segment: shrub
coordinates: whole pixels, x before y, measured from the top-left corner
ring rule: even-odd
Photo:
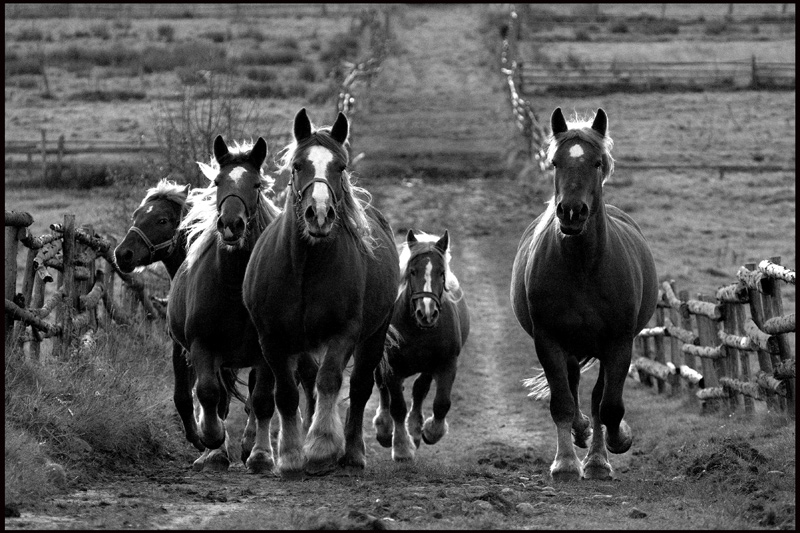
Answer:
[[[309,63],[303,63],[298,70],[297,76],[300,80],[308,82],[315,82],[317,77],[316,69],[313,64]]]
[[[105,24],[100,24],[96,25],[93,25],[90,29],[92,36],[99,38],[103,40],[110,40],[111,36],[109,29]]]
[[[721,20],[714,20],[707,23],[705,27],[705,34],[710,35],[719,35],[724,33],[727,31],[728,27],[726,22]]]
[[[17,34],[16,39],[18,41],[40,41],[44,40],[44,35],[41,30],[34,28],[24,28]]]
[[[357,54],[359,46],[358,36],[348,33],[341,33],[334,36],[329,40],[325,49],[320,52],[320,60],[330,65],[337,65],[343,60],[351,58]]]
[[[307,92],[307,87],[304,83],[296,82],[290,82],[288,83],[247,84],[242,85],[239,91],[240,96],[248,98],[268,98],[283,99],[293,97],[297,97],[304,98]]]
[[[617,20],[611,24],[609,28],[609,32],[616,34],[621,34],[628,33],[629,29],[627,23],[622,20]]]
[[[575,32],[575,41],[580,42],[590,42],[591,40],[591,36],[590,36],[588,31],[586,30],[580,29]]]
[[[92,102],[106,102],[119,101],[142,100],[146,98],[146,93],[142,91],[120,89],[118,90],[87,90],[74,93],[69,96],[69,100]]]
[[[263,83],[276,81],[278,76],[275,71],[270,69],[254,68],[250,68],[245,71],[245,75],[249,80]]]
[[[293,63],[302,59],[300,52],[294,49],[278,47],[278,48],[266,50],[252,50],[244,52],[237,62],[243,65],[288,65]]]
[[[215,43],[222,43],[226,41],[227,36],[225,32],[221,31],[211,31],[203,33],[199,36],[210,40]]]
[[[141,64],[145,73],[170,71],[180,67],[190,67],[200,70],[211,70],[224,71],[228,69],[225,59],[226,53],[224,48],[198,41],[179,44],[173,47],[162,47],[152,46],[145,48],[141,55]]]
[[[254,26],[248,26],[245,30],[240,33],[239,37],[242,39],[252,39],[259,43],[264,41],[265,37],[263,33]]]
[[[157,32],[158,40],[163,40],[166,42],[173,42],[175,35],[175,28],[168,24],[162,24],[157,27]]]
[[[5,64],[5,71],[7,76],[42,74],[42,65],[40,59],[29,57],[22,58],[13,60],[7,60]]]

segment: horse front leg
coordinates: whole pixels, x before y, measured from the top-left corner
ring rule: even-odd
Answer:
[[[255,418],[256,427],[254,444],[245,464],[249,473],[257,474],[270,471],[274,468],[273,452],[270,435],[270,422],[275,410],[275,403],[273,394],[274,380],[272,372],[264,363],[255,368],[256,373],[255,382],[251,396],[251,417]]]
[[[632,355],[632,339],[624,339],[609,349],[605,360],[604,383],[602,398],[599,407],[599,417],[606,430],[605,440],[608,451],[617,454],[626,453],[630,448],[633,442],[631,429],[624,420],[625,409],[622,394]]]
[[[303,418],[303,430],[307,433],[312,422],[315,409],[316,399],[315,395],[316,379],[319,369],[319,365],[313,357],[307,353],[302,353],[298,362],[298,371],[299,379],[304,389],[305,403],[305,412]]]
[[[575,418],[576,408],[568,377],[567,358],[571,356],[564,351],[558,343],[540,330],[534,330],[534,338],[537,356],[543,368],[551,392],[550,405],[551,416],[556,426],[557,436],[557,446],[555,458],[550,468],[551,477],[555,481],[570,481],[579,480],[582,476],[582,465],[576,454],[572,438],[572,428]]]
[[[422,429],[423,423],[422,406],[423,402],[429,391],[433,379],[433,375],[429,373],[421,373],[415,380],[412,387],[412,405],[406,421],[407,428],[414,442],[416,448],[420,447],[422,436]]]
[[[415,452],[416,448],[405,424],[407,409],[403,392],[403,378],[393,376],[387,383],[387,387],[390,397],[390,404],[389,409],[393,423],[392,442],[392,459],[397,462],[406,462],[414,460]]]
[[[384,381],[381,368],[384,364],[380,364],[378,368],[375,369],[374,374],[375,381],[378,386],[379,396],[379,404],[376,410],[376,413],[373,419],[373,426],[376,431],[376,439],[382,447],[387,448],[392,446],[392,440],[393,422],[389,411],[391,403],[391,400],[388,388]]]
[[[280,420],[280,426],[278,438],[278,458],[275,468],[278,474],[283,477],[297,477],[301,475],[305,465],[305,459],[303,453],[303,435],[300,418],[298,415],[299,393],[294,371],[297,356],[276,355],[277,351],[265,348],[264,353],[274,377],[274,401],[278,411]],[[262,339],[262,347],[266,345]]]
[[[184,350],[180,344],[173,341],[172,361],[173,365],[174,383],[173,401],[183,424],[186,438],[193,446],[201,452],[205,451],[205,447],[200,439],[194,413],[194,406],[192,392],[195,379],[195,373],[193,368],[189,366]]]
[[[195,461],[194,468],[198,469],[216,471],[224,471],[228,469],[230,463],[225,446],[227,438],[224,421],[219,417],[220,401],[227,401],[224,390],[220,385],[218,374],[219,366],[213,353],[197,342],[192,345],[192,352],[191,357],[197,378],[196,394],[201,408],[199,430],[201,441],[208,450],[201,458]]]
[[[253,398],[253,393],[256,382],[256,369],[252,367],[248,375],[248,397],[244,407],[248,418],[243,433],[241,441],[241,460],[245,465],[255,443],[256,433],[256,420],[255,415],[252,409]]]
[[[450,363],[445,369],[436,374],[435,379],[436,379],[437,387],[433,403],[433,414],[425,422],[422,429],[422,438],[425,443],[429,445],[437,443],[448,431],[448,425],[446,420],[446,416],[449,411],[451,404],[450,398],[453,384],[456,376],[457,364],[454,356]]]

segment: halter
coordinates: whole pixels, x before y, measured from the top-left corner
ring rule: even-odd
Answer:
[[[294,178],[293,176],[290,182],[292,190],[296,197],[295,204],[299,205],[306,190],[314,184],[318,182],[326,185],[334,200],[334,204],[338,204],[338,198],[327,179],[325,178],[315,178],[306,184],[303,188],[298,191],[297,187],[296,187]]]
[[[129,232],[133,231],[135,233],[143,240],[148,249],[149,253],[148,260],[152,260],[156,252],[167,247],[167,256],[170,256],[173,252],[177,244],[179,236],[177,230],[170,239],[159,244],[155,245],[151,242],[144,232],[139,228],[135,226],[130,226]]]
[[[239,199],[242,203],[245,209],[245,213],[247,217],[247,227],[251,224],[258,214],[258,210],[257,208],[260,202],[261,198],[261,192],[259,191],[257,195],[256,202],[256,208],[251,215],[250,213],[247,204],[243,198],[239,194],[231,193],[226,196],[221,200],[217,209],[218,213],[225,201],[231,197],[235,197]]]
[[[411,298],[412,304],[415,300],[427,297],[431,298],[435,302],[437,306],[441,308],[441,297],[434,293],[426,291],[420,291],[418,292],[412,293]]]

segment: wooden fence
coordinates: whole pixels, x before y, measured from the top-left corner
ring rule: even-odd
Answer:
[[[711,88],[719,90],[758,89],[774,89],[795,90],[795,63],[759,61],[753,57],[747,60],[708,62],[647,62],[619,61],[563,62],[552,64],[517,63],[519,84],[519,91],[523,94],[532,94],[552,92],[596,92],[600,90],[639,91],[662,90],[699,90]]]
[[[63,224],[51,224],[51,233],[34,237],[29,230],[34,218],[27,212],[6,211],[5,234],[5,345],[29,343],[32,357],[40,358],[40,343],[49,338],[53,340],[53,356],[67,358],[82,346],[93,342],[93,332],[111,321],[122,324],[130,324],[140,304],[148,321],[165,315],[164,300],[150,297],[148,289],[141,275],[120,273],[113,260],[113,251],[117,241],[112,237],[104,238],[95,234],[91,226],[75,227],[75,215],[65,215]],[[21,244],[27,251],[22,282],[22,292],[16,293],[18,269],[17,260]],[[128,301],[127,310],[115,300],[115,277],[120,278],[130,295],[119,299]],[[55,290],[48,290],[47,284],[55,280]],[[57,271],[56,277],[52,276],[51,269]]]
[[[768,409],[775,412],[795,413],[795,359],[787,335],[795,332],[795,314],[784,315],[781,294],[782,283],[795,284],[795,270],[780,266],[780,257],[774,257],[756,264],[750,262],[739,269],[736,282],[718,289],[714,297],[700,294],[691,299],[687,290],[677,291],[674,282],[663,282],[659,294],[659,303],[650,327],[642,331],[636,339],[631,374],[638,374],[641,382],[654,386],[658,393],[687,391],[700,401],[705,411],[734,411],[743,407],[745,413],[754,413],[754,401],[765,401]]]

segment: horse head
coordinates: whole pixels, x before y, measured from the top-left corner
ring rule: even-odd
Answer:
[[[292,177],[290,182],[294,197],[296,214],[304,225],[304,233],[313,240],[330,238],[339,216],[338,208],[346,193],[344,183],[347,178],[346,173],[348,154],[345,145],[348,134],[348,120],[341,111],[331,129],[324,128],[314,131],[304,107],[297,114],[294,121],[293,133],[297,147],[291,162]]]
[[[551,160],[555,170],[554,180],[556,216],[560,223],[561,232],[568,236],[578,235],[582,233],[590,216],[602,200],[602,187],[605,180],[611,172],[613,162],[608,151],[610,140],[606,135],[608,123],[606,113],[599,108],[590,127],[569,129],[560,108],[556,108],[551,117],[551,125],[555,149],[551,151]]]
[[[146,197],[132,215],[132,225],[122,241],[114,250],[114,257],[117,265],[122,272],[129,273],[138,267],[142,267],[165,259],[172,254],[178,244],[178,227],[181,222],[190,185],[181,186],[165,179],[159,182],[158,186],[149,190]]]
[[[220,168],[214,181],[217,190],[216,201],[218,216],[216,226],[223,243],[228,246],[241,249],[245,244],[248,226],[258,216],[258,206],[261,196],[262,181],[261,168],[267,154],[266,141],[260,137],[250,151],[242,151],[238,153],[231,153],[222,136],[218,135],[214,142],[214,156]]]
[[[409,230],[406,238],[411,254],[406,270],[407,289],[411,301],[410,310],[417,325],[421,328],[431,328],[436,326],[441,310],[441,302],[446,286],[447,263],[446,256],[449,245],[449,235],[446,229],[444,235],[434,243],[418,251],[413,249],[423,245],[416,237],[413,230]]]

